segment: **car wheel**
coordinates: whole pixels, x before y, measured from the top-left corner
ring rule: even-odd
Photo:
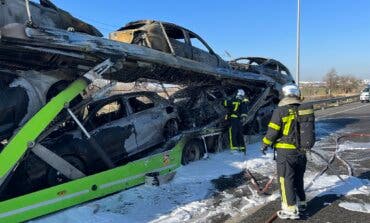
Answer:
[[[204,146],[201,140],[197,139],[191,139],[185,146],[183,150],[182,157],[182,164],[185,165],[190,164],[188,163],[193,162],[200,159],[202,154],[203,154],[204,148]]]
[[[64,183],[69,181],[70,180],[63,175],[63,174],[51,167],[49,167],[49,169],[47,173],[47,181],[50,186],[52,186]],[[81,159],[77,157],[72,155],[67,155],[69,156],[63,156],[62,158],[81,171],[81,172],[86,173],[86,169],[85,165]]]
[[[164,128],[164,136],[166,140],[167,140],[177,135],[179,130],[178,124],[176,120],[174,119],[170,119],[172,120],[169,120],[166,124]]]

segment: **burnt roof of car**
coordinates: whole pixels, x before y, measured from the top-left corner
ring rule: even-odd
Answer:
[[[189,33],[189,37],[192,38],[196,37],[196,34],[190,30],[183,27],[175,24],[173,23],[160,21],[154,20],[136,20],[138,21],[133,21],[128,23],[124,26],[118,29],[117,31],[121,31],[131,29],[136,29],[144,25],[154,23],[162,23],[164,26],[167,32],[172,34],[171,36],[175,37],[176,39],[176,36],[180,38],[183,37],[183,34],[181,30],[184,30],[188,32]]]
[[[261,57],[241,57],[237,58],[231,61],[232,62],[238,62],[238,60],[249,60],[251,62],[256,62],[258,64],[262,64],[267,62],[268,61],[272,61],[278,64],[279,64],[279,66],[286,68],[285,65],[278,61],[274,59]]]
[[[233,60],[232,61],[232,62],[236,62],[242,60],[249,60],[250,62],[254,62],[258,64],[262,64],[269,60],[273,60],[271,59],[270,59],[262,57],[240,57],[238,58],[237,58]]]
[[[153,91],[138,91],[136,92],[121,93],[110,95],[108,95],[104,97],[92,102],[91,104],[98,104],[108,99],[123,97],[126,98],[134,96],[144,96],[149,95],[157,97],[155,98],[160,98],[164,100],[166,100],[166,99],[160,96],[160,95]]]

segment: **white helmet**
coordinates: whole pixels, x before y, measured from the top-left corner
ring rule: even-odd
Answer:
[[[243,89],[238,89],[237,91],[236,98],[243,98],[245,95],[245,93]]]
[[[295,97],[299,98],[301,95],[300,91],[298,86],[294,84],[287,84],[282,87],[282,92],[284,97]]]

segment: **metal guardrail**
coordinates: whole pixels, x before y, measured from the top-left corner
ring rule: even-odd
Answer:
[[[350,96],[344,97],[338,97],[327,99],[318,100],[303,102],[306,104],[312,104],[315,110],[326,109],[324,108],[332,107],[336,107],[341,105],[350,103],[357,102],[360,100],[360,96],[359,94],[357,95]]]

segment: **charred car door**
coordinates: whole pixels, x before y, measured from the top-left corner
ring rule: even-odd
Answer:
[[[114,161],[118,161],[124,159],[129,153],[131,151],[137,147],[135,134],[134,127],[132,121],[128,116],[127,110],[121,97],[113,97],[101,103],[92,108],[91,112],[85,122],[86,129],[91,132],[92,137],[94,137],[100,145],[109,155]]]
[[[135,128],[136,134],[136,139],[138,147],[138,152],[148,148],[157,144],[163,141],[162,125],[163,119],[162,112],[159,107],[156,107],[154,101],[148,97],[144,95],[139,95],[137,96],[133,96],[128,98],[127,102],[130,109],[132,113],[131,116]]]
[[[165,23],[163,23],[163,26],[167,35],[175,55],[178,56],[190,59],[192,59],[192,52],[190,43],[189,39],[187,35],[187,32],[179,27]]]

